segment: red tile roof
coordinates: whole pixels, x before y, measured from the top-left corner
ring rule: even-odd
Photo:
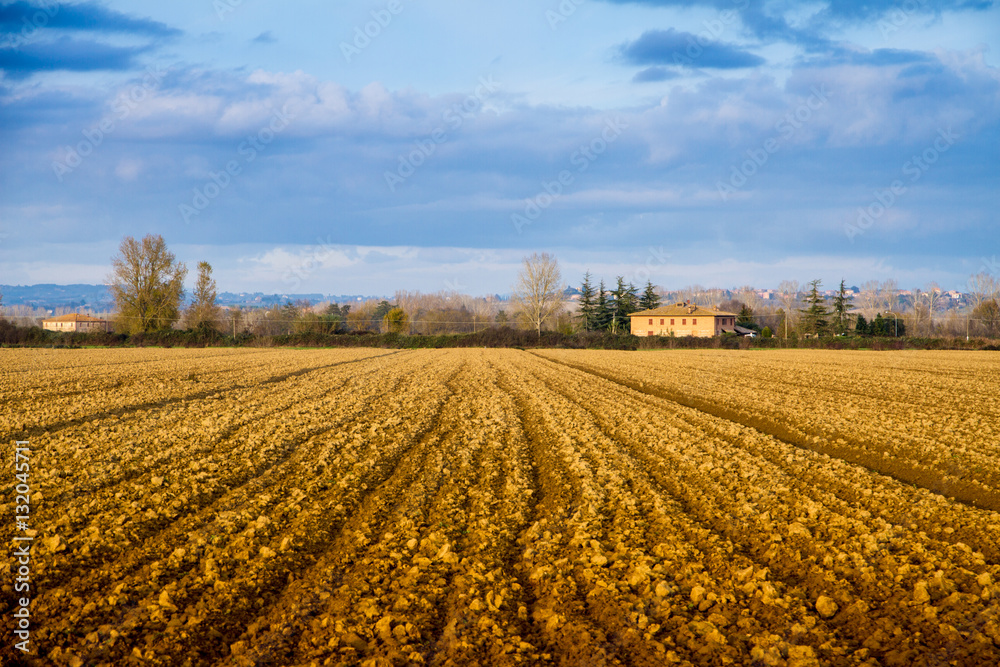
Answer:
[[[76,313],[71,313],[43,320],[43,322],[107,322],[105,320],[87,315]]]
[[[630,317],[719,317],[737,317],[737,314],[698,306],[678,304],[671,304],[673,305],[662,306],[655,309],[632,313]]]

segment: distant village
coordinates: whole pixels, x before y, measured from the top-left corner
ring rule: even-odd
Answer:
[[[84,284],[68,285],[40,284],[28,286],[0,285],[4,314],[10,317],[49,317],[79,311],[94,314],[112,313],[114,302],[106,286]],[[265,308],[293,303],[307,303],[312,306],[333,303],[342,304],[359,303],[372,300],[390,299],[392,295],[374,295],[303,293],[219,292],[216,301],[220,307]],[[722,301],[738,298],[742,289],[704,289],[696,286],[680,290],[668,290],[656,287],[664,302],[680,301],[698,291],[703,291]],[[939,293],[941,309],[963,308],[971,303],[970,295],[957,290],[944,290]],[[760,289],[755,292],[760,301],[766,303],[778,303],[781,292],[776,289]],[[581,292],[577,287],[569,286],[563,291],[567,302],[579,301]],[[901,289],[895,291],[901,303],[912,301],[913,291]],[[508,301],[510,295],[496,294],[489,297],[498,302]],[[831,300],[837,293],[836,288],[819,292]],[[853,286],[847,288],[854,296],[860,293],[860,287]]]

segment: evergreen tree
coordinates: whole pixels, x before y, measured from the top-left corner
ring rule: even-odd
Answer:
[[[850,308],[853,297],[848,295],[844,280],[842,279],[837,295],[834,299],[833,304],[833,313],[835,318],[834,325],[835,333],[840,334],[846,332],[848,324],[849,317],[847,313]]]
[[[581,290],[579,313],[578,317],[585,331],[591,331],[594,329],[596,309],[595,296],[594,288],[591,283],[591,275],[588,270],[585,275]]]
[[[740,309],[736,321],[736,325],[746,328],[756,329],[757,328],[754,321],[754,309],[744,303]]]
[[[905,326],[904,322],[899,320],[898,316],[888,317],[883,317],[879,312],[874,320],[870,323],[869,328],[871,335],[882,337],[890,337],[901,336],[905,334]]]
[[[630,317],[631,315],[639,310],[639,299],[637,287],[630,282],[625,293],[626,299],[624,305],[623,312],[626,318]]]
[[[859,313],[855,325],[855,334],[859,336],[866,336],[870,334],[870,328],[868,323],[864,315]]]
[[[882,318],[881,313],[878,313],[870,326],[871,335],[879,337],[883,337],[888,335],[887,324],[886,320]]]
[[[324,320],[329,326],[329,333],[338,333],[346,330],[346,322],[347,316],[350,310],[350,305],[348,304],[341,306],[335,303],[331,303],[327,307],[324,313]]]
[[[611,326],[612,318],[611,305],[608,301],[608,296],[603,279],[599,287],[594,319],[594,330],[603,330],[607,329]]]
[[[639,308],[642,310],[651,310],[660,307],[660,299],[655,290],[651,282],[652,281],[647,281],[647,285],[642,296],[639,301]]]
[[[616,332],[623,329],[629,331],[629,316],[638,309],[637,288],[632,284],[625,285],[623,276],[618,276],[616,286],[612,293],[613,303],[611,307],[612,320],[611,325],[612,330]]]
[[[371,323],[373,326],[378,327],[382,322],[385,316],[395,307],[386,300],[381,300],[376,307],[373,314],[373,319]]]
[[[803,315],[802,327],[804,332],[819,335],[825,333],[828,327],[828,320],[829,312],[826,307],[824,298],[819,294],[818,289],[822,282],[818,279],[810,282],[810,291],[804,302],[809,304],[808,308],[799,310]]]

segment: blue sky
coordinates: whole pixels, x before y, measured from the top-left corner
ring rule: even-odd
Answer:
[[[122,236],[158,233],[188,266],[211,261],[221,290],[388,294],[397,289],[508,292],[524,254],[545,250],[558,256],[566,282],[578,284],[584,270],[677,288],[687,285],[773,287],[782,279],[860,282],[894,277],[906,289],[932,281],[960,289],[971,273],[996,266],[1000,198],[1000,6],[981,0],[827,1],[670,0],[348,1],[179,0],[171,2],[35,2],[0,3],[0,284],[102,282]]]

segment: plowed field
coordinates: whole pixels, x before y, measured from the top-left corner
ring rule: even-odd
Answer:
[[[4,350],[0,350],[1,537],[8,550],[0,567],[3,607],[0,662],[66,665],[568,664],[573,665],[996,665],[1000,658],[1000,359],[991,353],[760,351],[678,351],[640,352],[475,350],[76,350]],[[14,648],[15,537],[31,537],[31,654]],[[15,524],[14,440],[30,442],[31,529]]]

